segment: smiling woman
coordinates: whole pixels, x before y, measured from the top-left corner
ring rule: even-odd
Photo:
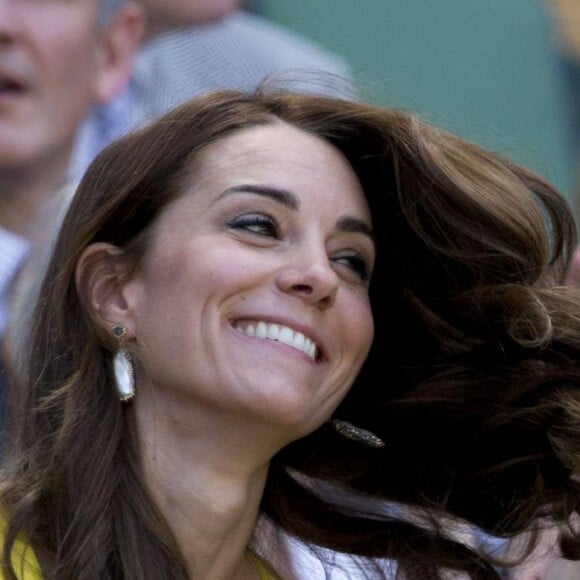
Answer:
[[[81,256],[77,272],[80,286],[87,291],[86,305],[105,331],[117,320],[128,330],[126,340],[136,339],[131,348],[140,395],[134,403],[136,415],[155,416],[158,442],[160,425],[177,421],[184,427],[197,415],[191,440],[206,454],[213,445],[200,435],[222,428],[235,435],[235,446],[228,440],[233,456],[226,462],[231,465],[240,450],[253,446],[239,436],[242,432],[254,438],[264,423],[262,443],[268,441],[259,460],[265,463],[273,452],[299,435],[305,435],[323,423],[343,397],[368,352],[372,338],[372,320],[368,295],[368,279],[374,259],[370,214],[357,177],[340,152],[317,137],[282,122],[246,128],[207,146],[196,167],[194,178],[183,177],[184,192],[162,210],[148,234],[147,248],[136,271],[126,275],[122,268],[133,269],[133,262],[113,244],[94,244]],[[108,276],[101,264],[113,262]],[[359,228],[345,227],[344,221],[361,224]],[[150,422],[137,420],[139,430]]]
[[[23,384],[12,393],[12,435],[0,493],[3,510],[5,577],[23,579],[22,558],[42,577],[64,579],[232,579],[302,577],[276,560],[275,541],[259,534],[265,524],[318,550],[321,560],[338,551],[372,577],[437,578],[456,570],[477,578],[499,578],[493,558],[464,542],[456,531],[466,524],[505,538],[532,529],[539,521],[566,528],[580,498],[580,298],[563,284],[575,244],[573,220],[566,202],[549,185],[525,169],[423,123],[407,113],[344,100],[264,90],[255,94],[217,92],[192,100],[151,125],[111,145],[90,165],[64,221],[36,308]]]

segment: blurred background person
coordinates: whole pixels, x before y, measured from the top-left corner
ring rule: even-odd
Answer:
[[[76,149],[74,168],[77,175],[81,174],[99,151],[114,139],[134,128],[163,114],[170,108],[196,95],[215,89],[253,90],[266,76],[300,70],[304,90],[325,90],[318,80],[320,72],[346,78],[350,74],[346,59],[330,51],[289,29],[243,9],[244,3],[240,0],[141,0],[147,14],[146,38],[137,59],[130,84],[124,92],[106,106],[94,108],[89,121],[84,127]]]
[[[566,82],[566,94],[570,115],[569,131],[572,153],[576,159],[580,152],[580,2],[576,0],[547,0],[548,6],[551,10],[553,26],[555,50],[560,58],[562,72]]]
[[[33,248],[43,244],[51,228],[69,177],[69,168],[76,134],[92,103],[106,103],[124,88],[141,33],[143,17],[141,8],[136,2],[121,0],[54,0],[50,2],[37,2],[18,0],[0,0],[0,339],[3,343],[9,320],[9,303],[14,280]],[[6,345],[3,344],[0,360],[0,393],[6,380]]]
[[[569,131],[570,153],[575,169],[573,196],[573,203],[577,225],[580,224],[580,0],[547,0],[552,11],[555,49],[564,83],[569,114]],[[580,279],[580,265],[577,266],[576,276]]]

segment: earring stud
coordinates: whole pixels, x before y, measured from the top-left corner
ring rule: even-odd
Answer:
[[[125,337],[127,332],[125,326],[121,323],[115,323],[112,328],[112,331],[115,337],[121,341]]]

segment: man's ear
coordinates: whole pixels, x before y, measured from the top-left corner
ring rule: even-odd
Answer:
[[[110,23],[103,25],[97,75],[95,81],[95,101],[99,104],[106,104],[121,92],[128,84],[133,66],[135,56],[144,34],[145,21],[144,10],[140,2],[133,0],[127,0],[113,17]]]
[[[132,307],[126,295],[126,285],[130,278],[132,266],[123,250],[111,244],[105,243],[94,243],[85,248],[78,261],[75,272],[75,281],[78,294],[88,314],[98,328],[108,334],[115,323],[122,323],[127,329],[129,335],[133,335]]]

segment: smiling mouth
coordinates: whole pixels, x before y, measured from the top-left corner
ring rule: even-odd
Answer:
[[[311,360],[316,361],[320,354],[320,350],[312,340],[300,332],[286,326],[279,324],[260,321],[246,321],[242,322],[237,322],[233,327],[238,331],[250,337],[280,342],[306,354]]]

